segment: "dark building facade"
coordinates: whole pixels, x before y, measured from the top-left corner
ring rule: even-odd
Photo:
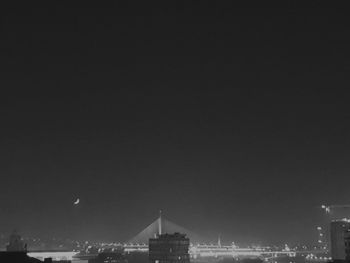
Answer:
[[[347,220],[335,220],[331,222],[330,228],[331,250],[331,255],[333,260],[345,260],[346,258],[346,252],[347,248],[346,247],[347,243],[346,238],[348,234],[347,233],[350,228],[350,222]]]
[[[345,247],[345,259],[350,262],[350,230],[347,230],[344,235]]]
[[[149,263],[190,263],[189,250],[189,246],[190,242],[189,238],[187,238],[185,234],[176,233],[172,234],[162,234],[157,236],[159,237],[149,239]]]

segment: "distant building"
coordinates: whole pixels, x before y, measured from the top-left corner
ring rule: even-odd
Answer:
[[[161,234],[157,236],[159,237],[149,239],[149,263],[190,263],[190,257],[188,252],[190,243],[189,238],[187,238],[185,234],[176,233],[172,234]]]
[[[26,252],[27,250],[27,246],[23,241],[20,235],[15,231],[10,235],[9,242],[9,243],[6,248],[6,251],[11,252]]]
[[[350,237],[348,233],[348,230],[350,230],[350,221],[345,219],[343,220],[336,220],[331,222],[330,229],[331,251],[331,256],[333,260],[346,260],[346,247],[347,243],[346,238]]]

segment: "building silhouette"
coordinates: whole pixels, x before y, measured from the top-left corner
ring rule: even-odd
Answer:
[[[2,251],[1,253],[0,251],[0,262],[11,263],[40,263],[44,262],[40,260],[35,258],[29,257],[26,252],[11,252],[5,251],[7,252]],[[44,263],[45,262],[50,263],[53,261],[50,259],[45,259]]]
[[[341,220],[335,220],[331,222],[330,226],[330,230],[331,252],[331,256],[333,260],[346,260],[346,238],[350,237],[348,233],[350,229],[350,221],[345,219]]]
[[[27,256],[27,246],[23,241],[20,235],[15,231],[10,235],[9,239],[9,243],[6,247],[6,251],[1,251],[0,254],[0,262],[13,263],[41,263],[44,262],[40,260],[32,257]],[[50,258],[45,258],[44,261],[45,263],[52,263],[52,259]]]
[[[155,238],[149,238],[149,263],[189,263],[190,261],[189,253],[188,253],[190,241],[185,234],[176,233],[172,234],[160,234]]]
[[[345,247],[345,257],[346,261],[350,261],[350,230],[347,230],[344,235]]]
[[[27,246],[23,241],[20,235],[15,231],[13,231],[9,238],[9,243],[6,247],[6,251],[11,252],[27,252]]]

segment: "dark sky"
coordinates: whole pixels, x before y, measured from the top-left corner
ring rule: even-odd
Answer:
[[[349,203],[350,115],[347,92],[349,85],[350,31],[348,14],[344,7],[324,5],[310,0],[307,5],[251,3],[237,6],[236,1],[167,3],[159,4],[114,1],[113,5],[81,5],[57,1],[38,6],[11,6],[1,9],[0,74],[0,128],[0,232],[9,233],[14,227],[30,235],[52,235],[123,241],[131,237],[157,217],[158,209],[162,208],[169,219],[198,233],[216,239],[220,232],[224,241],[276,243],[314,241],[316,237],[315,228],[322,220],[322,212],[316,207],[323,203]],[[79,207],[73,207],[72,203],[78,196],[81,200]]]

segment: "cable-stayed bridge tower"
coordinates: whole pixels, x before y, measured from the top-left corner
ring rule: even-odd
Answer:
[[[159,224],[158,229],[158,234],[161,235],[162,233],[162,210],[159,211],[158,226]]]
[[[159,212],[159,217],[144,229],[135,236],[128,241],[128,243],[139,244],[148,244],[149,239],[157,236],[163,234],[167,233],[171,234],[176,232],[186,234],[190,239],[191,243],[197,244],[198,243],[202,243],[203,239],[198,235],[192,231],[189,230],[170,221],[163,216],[162,211]]]

